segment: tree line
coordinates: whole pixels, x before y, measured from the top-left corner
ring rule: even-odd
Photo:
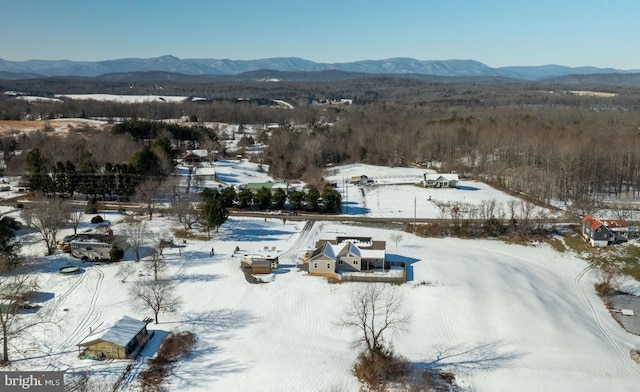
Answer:
[[[201,102],[129,104],[66,100],[58,103],[29,104],[5,97],[0,97],[8,105],[0,105],[1,116],[13,118],[36,111],[53,117],[96,116],[157,119],[187,116],[197,126],[181,135],[165,125],[162,131],[147,124],[131,124],[114,126],[118,131],[111,136],[116,143],[133,140],[138,147],[162,133],[173,146],[192,139],[192,146],[209,144],[224,151],[224,141],[214,139],[212,130],[198,129],[202,122],[215,121],[234,123],[279,123],[280,129],[270,132],[265,155],[257,158],[270,165],[270,175],[284,179],[300,179],[317,184],[326,166],[358,162],[380,165],[401,166],[438,164],[441,171],[453,171],[531,196],[541,201],[560,200],[576,206],[604,199],[609,195],[632,196],[640,183],[638,131],[639,89],[609,86],[564,86],[533,83],[498,83],[494,84],[444,83],[406,78],[371,78],[335,82],[304,82],[269,85],[245,83],[175,84],[165,92],[185,93],[190,87],[212,100]],[[292,110],[277,109],[232,99],[240,93],[256,102],[268,95],[285,94],[297,106]],[[1,140],[5,151],[24,145],[38,146],[37,141],[51,143],[38,136],[28,141],[21,137],[5,138]],[[356,98],[351,106],[308,105],[309,101],[338,96]],[[602,90],[617,93],[612,97],[578,96],[568,91],[577,88]],[[53,155],[65,148],[59,144],[50,146]],[[96,157],[106,154],[93,147],[88,148]],[[131,145],[122,149],[132,155]],[[166,155],[171,156],[171,149],[165,148]]]

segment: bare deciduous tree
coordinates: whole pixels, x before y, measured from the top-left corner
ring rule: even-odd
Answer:
[[[147,268],[152,271],[155,281],[157,281],[160,273],[166,270],[167,265],[166,261],[163,256],[163,252],[164,242],[161,236],[157,236],[153,238],[153,251],[151,256],[151,260],[147,261]]]
[[[38,230],[46,244],[47,248],[47,255],[52,255],[56,249],[56,237],[59,230],[68,222],[69,218],[67,211],[64,207],[64,202],[60,199],[55,198],[51,200],[41,200],[33,203],[22,211],[22,215],[25,221],[31,222],[31,225]]]
[[[133,273],[135,269],[134,267],[131,263],[127,262],[121,262],[119,266],[117,274],[121,278],[121,282],[125,282],[128,277]]]
[[[144,308],[151,308],[154,313],[155,319],[155,324],[158,324],[158,316],[160,312],[172,312],[180,303],[180,299],[176,296],[173,281],[166,280],[157,280],[142,282],[132,285],[130,289],[130,294],[135,303]]]
[[[621,203],[615,205],[611,208],[616,218],[622,220],[628,220],[632,218],[633,216],[634,211],[632,206],[628,203]]]
[[[135,261],[138,262],[140,261],[140,251],[141,247],[145,244],[147,235],[147,221],[129,220],[125,225],[123,231],[127,239],[129,246],[131,246],[134,251],[135,255]]]
[[[483,220],[483,221],[487,221],[491,219],[498,218],[501,213],[501,208],[495,198],[490,200],[482,200],[478,208],[479,218]]]
[[[200,216],[200,212],[198,208],[198,203],[184,198],[180,198],[171,202],[171,209],[173,213],[177,218],[179,222],[183,225],[185,231],[192,229],[192,225],[198,222]]]
[[[82,209],[74,208],[76,209],[71,209],[69,213],[69,221],[72,225],[74,230],[74,235],[78,234],[77,233],[77,229],[84,215],[84,211]]]
[[[390,239],[394,242],[395,246],[397,247],[399,243],[403,240],[403,234],[398,232],[397,233],[393,233],[390,235]]]
[[[24,314],[24,306],[38,286],[36,279],[31,275],[27,273],[23,274],[0,277],[0,301],[4,304],[0,308],[0,336],[2,340],[2,355],[1,364],[7,364],[10,362],[9,355],[9,347],[14,339],[20,339],[29,334],[29,331],[37,327],[45,328],[55,323],[52,317],[53,312],[42,309],[35,315]]]
[[[357,343],[363,345],[367,353],[372,355],[389,349],[389,335],[400,331],[408,321],[408,317],[401,313],[401,299],[395,287],[387,284],[372,283],[363,285],[353,291],[342,318],[340,320],[340,325],[357,330],[358,334]]]
[[[138,186],[134,199],[144,205],[147,212],[149,216],[149,220],[153,220],[152,219],[153,214],[157,207],[156,193],[158,192],[161,187],[162,183],[158,179],[153,178],[147,179],[141,182]]]

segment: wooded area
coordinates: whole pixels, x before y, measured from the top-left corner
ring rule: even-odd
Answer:
[[[24,173],[27,154],[12,156],[13,150],[31,151],[38,147],[53,173],[59,162],[86,166],[87,153],[100,167],[134,163],[133,157],[148,148],[163,161],[176,155],[165,146],[185,146],[185,140],[195,140],[190,146],[208,146],[224,152],[224,136],[201,125],[206,122],[222,122],[240,124],[280,124],[268,136],[268,147],[262,157],[254,157],[270,165],[270,175],[284,179],[302,179],[317,184],[326,166],[357,162],[393,166],[442,164],[441,171],[454,171],[462,175],[484,180],[547,202],[553,199],[582,203],[600,200],[611,193],[623,198],[634,196],[640,187],[640,90],[613,86],[561,86],[538,83],[440,83],[407,77],[368,77],[358,79],[322,82],[251,83],[246,82],[184,83],[162,82],[162,94],[207,97],[204,101],[176,103],[170,102],[134,104],[71,100],[55,103],[29,103],[4,96],[0,97],[0,119],[80,117],[111,119],[147,119],[188,118],[195,127],[192,133],[178,134],[167,125],[138,134],[130,132],[100,132],[90,129],[77,129],[68,140],[59,140],[46,131],[31,135],[4,135],[0,141],[7,160],[6,173]],[[159,93],[157,82],[138,83],[133,87],[115,83],[59,80],[51,78],[48,82],[2,81],[0,87],[50,96],[64,88],[64,93]],[[353,98],[353,105],[312,105],[313,100]],[[283,99],[294,105],[295,109],[283,109],[261,104],[271,99]],[[615,93],[606,97],[574,94],[572,90],[591,90]]]

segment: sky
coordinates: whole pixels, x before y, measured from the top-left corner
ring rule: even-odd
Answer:
[[[634,0],[396,0],[392,1],[332,0],[317,1],[305,0],[120,0],[98,1],[76,0],[0,0],[0,58],[15,61],[35,59],[54,60],[97,61],[132,57],[145,58],[172,55],[183,59],[204,58],[247,60],[275,57],[296,57],[323,63],[331,63],[406,57],[423,60],[470,59],[482,62],[492,67],[555,64],[570,66],[592,66],[625,69],[640,69],[640,54],[636,41],[640,34],[640,1]]]

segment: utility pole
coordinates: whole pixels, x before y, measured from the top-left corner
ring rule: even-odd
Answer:
[[[343,186],[345,193],[345,214],[348,214],[348,191],[346,178],[343,178]]]
[[[415,196],[413,198],[413,234],[417,233],[416,232],[416,204],[417,200]]]

